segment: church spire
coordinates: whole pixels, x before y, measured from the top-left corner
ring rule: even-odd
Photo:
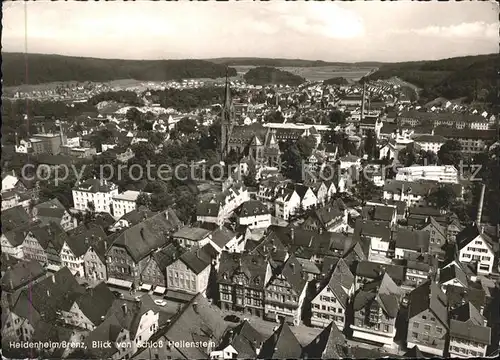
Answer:
[[[223,161],[226,156],[228,152],[227,146],[234,122],[234,108],[232,102],[231,92],[229,78],[229,67],[226,67],[226,74],[225,87],[224,102],[222,107],[221,120],[221,147],[220,151],[221,161]]]

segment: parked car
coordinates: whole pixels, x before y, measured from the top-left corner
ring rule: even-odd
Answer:
[[[124,295],[118,291],[112,291],[113,293],[116,297],[121,299],[124,298]]]
[[[156,299],[155,301],[154,299],[154,303],[159,306],[165,306],[167,305],[167,301],[165,300],[160,299]]]
[[[224,320],[227,321],[235,323],[237,323],[241,322],[241,320],[238,316],[234,315],[228,315],[224,317]]]

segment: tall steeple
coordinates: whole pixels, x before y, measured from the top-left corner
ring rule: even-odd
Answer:
[[[231,134],[232,128],[234,124],[234,107],[232,101],[231,92],[228,73],[228,68],[226,68],[225,92],[224,97],[224,101],[221,114],[221,137],[220,160],[223,161],[227,155],[228,151],[227,147],[229,138]]]

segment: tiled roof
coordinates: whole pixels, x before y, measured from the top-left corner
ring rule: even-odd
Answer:
[[[444,327],[448,327],[448,300],[446,295],[437,284],[429,280],[419,286],[410,293],[409,298],[408,318],[410,319],[427,310],[431,311],[439,320]]]
[[[21,260],[16,264],[6,271],[3,275],[0,281],[2,290],[11,292],[16,289],[44,275],[46,271],[38,261],[34,260],[25,261]]]
[[[246,320],[242,322],[242,323],[235,327],[227,330],[216,350],[222,350],[230,345],[238,352],[238,358],[253,359],[257,357],[257,347],[266,339]]]
[[[260,352],[257,358],[260,359],[297,359],[301,357],[302,353],[302,347],[286,322],[283,322],[267,340],[263,344]]]
[[[30,222],[30,218],[28,214],[24,208],[20,204],[19,206],[13,207],[9,209],[3,210],[1,211],[2,234],[16,229],[17,228],[27,224]]]
[[[336,324],[332,321],[329,325],[318,334],[309,344],[304,347],[303,351],[302,358],[315,359],[340,359],[344,358],[344,352],[342,348],[346,343],[345,335],[339,330]]]
[[[411,231],[403,228],[398,228],[393,234],[393,239],[395,240],[396,248],[415,251],[424,253],[428,251],[430,243],[430,233],[427,231],[423,231],[415,230]]]

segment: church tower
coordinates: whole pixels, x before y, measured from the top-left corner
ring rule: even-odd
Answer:
[[[230,86],[228,76],[228,69],[226,69],[226,78],[225,89],[224,102],[222,107],[221,118],[221,139],[220,160],[224,161],[228,153],[228,141],[231,135],[232,129],[234,125],[235,113],[234,105],[232,101]]]

